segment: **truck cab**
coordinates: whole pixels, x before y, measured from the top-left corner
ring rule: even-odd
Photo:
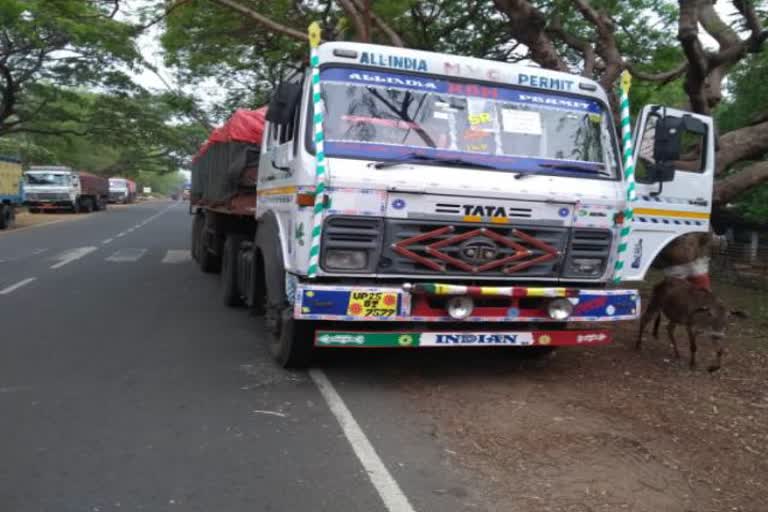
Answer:
[[[276,359],[286,365],[304,364],[313,349],[324,347],[548,346],[610,343],[612,332],[593,323],[636,319],[641,309],[636,289],[610,286],[615,279],[621,229],[631,224],[632,260],[621,279],[642,280],[655,255],[679,235],[708,229],[714,154],[712,120],[665,108],[645,108],[638,124],[640,154],[650,153],[649,164],[635,186],[624,173],[621,149],[607,96],[598,83],[583,77],[520,65],[367,44],[340,42],[322,44],[317,51],[318,73],[300,72],[277,87],[267,111],[258,171],[255,239],[243,245],[244,259],[255,263],[254,275],[243,285],[259,288]],[[692,147],[698,150],[697,175],[681,170],[680,155]],[[638,190],[638,219],[627,218],[629,189]],[[691,140],[680,138],[684,127],[698,135]],[[246,265],[240,275],[251,276]]]

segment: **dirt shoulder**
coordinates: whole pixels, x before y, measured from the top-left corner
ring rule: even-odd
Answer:
[[[733,326],[723,370],[712,375],[703,370],[689,372],[684,361],[674,361],[666,339],[654,340],[648,335],[643,352],[634,351],[635,324],[620,328],[617,341],[613,346],[590,349],[564,349],[543,360],[527,360],[497,351],[473,361],[470,355],[464,368],[435,365],[407,375],[402,382],[413,406],[435,418],[435,435],[455,461],[477,475],[496,511],[633,511],[652,512],[671,511],[765,511],[768,495],[768,317],[754,316]],[[765,295],[745,299],[743,290],[728,290],[762,312],[768,306]],[[699,367],[705,368],[711,354],[708,340],[699,340]]]
[[[80,215],[69,212],[53,212],[51,213],[43,212],[36,214],[32,214],[23,209],[16,212],[16,220],[14,228],[6,231],[11,232],[18,230],[40,225],[52,223],[76,220],[85,217],[85,215]],[[4,232],[3,230],[0,234]]]

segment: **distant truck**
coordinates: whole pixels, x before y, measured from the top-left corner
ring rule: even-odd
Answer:
[[[109,182],[107,178],[84,172],[76,171],[66,166],[33,166],[24,173],[24,185],[25,199],[24,204],[28,206],[30,213],[38,213],[44,210],[68,209],[76,213],[96,211],[106,209],[109,196]]]
[[[115,203],[128,204],[134,202],[136,198],[137,187],[135,182],[129,179],[118,177],[113,177],[109,179],[109,203]]]
[[[12,227],[15,222],[15,209],[23,202],[22,173],[22,167],[20,161],[9,157],[0,157],[0,230]]]

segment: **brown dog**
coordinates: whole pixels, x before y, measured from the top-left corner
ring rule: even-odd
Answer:
[[[635,349],[640,349],[645,328],[652,319],[656,318],[653,334],[657,338],[662,312],[669,320],[667,330],[676,360],[680,357],[674,333],[678,324],[686,325],[690,348],[690,368],[696,368],[696,335],[709,333],[716,352],[715,362],[707,368],[710,372],[718,370],[721,366],[723,351],[722,341],[725,335],[726,324],[730,313],[723,304],[711,291],[695,287],[688,281],[676,278],[667,278],[654,287],[650,302],[640,321],[640,327]],[[735,312],[733,314],[744,314]]]

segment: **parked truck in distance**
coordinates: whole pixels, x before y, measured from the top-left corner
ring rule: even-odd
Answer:
[[[25,199],[24,204],[28,206],[30,213],[38,213],[45,210],[55,210],[66,209],[76,213],[96,211],[106,209],[109,196],[109,182],[107,178],[76,170],[63,166],[32,166],[24,174],[24,183]]]
[[[113,203],[128,204],[134,202],[136,199],[137,187],[135,182],[129,179],[118,177],[109,178],[109,203]]]
[[[16,208],[23,203],[22,168],[19,160],[12,158],[0,156],[0,230],[12,227],[15,221]]]
[[[525,347],[542,353],[555,346],[604,344],[612,342],[611,323],[638,318],[641,297],[634,287],[615,286],[613,281],[641,281],[657,255],[680,236],[709,230],[714,164],[714,132],[712,118],[661,106],[645,106],[636,123],[633,159],[639,164],[636,186],[626,178],[608,96],[599,83],[584,77],[522,65],[360,43],[334,42],[321,45],[314,60],[320,73],[304,69],[277,86],[263,122],[248,124],[249,115],[237,115],[212,133],[193,166],[193,255],[204,271],[221,273],[221,295],[226,304],[245,304],[264,316],[269,345],[275,359],[283,366],[306,366],[315,350],[325,348]],[[635,187],[634,216],[627,215],[627,198]]]

